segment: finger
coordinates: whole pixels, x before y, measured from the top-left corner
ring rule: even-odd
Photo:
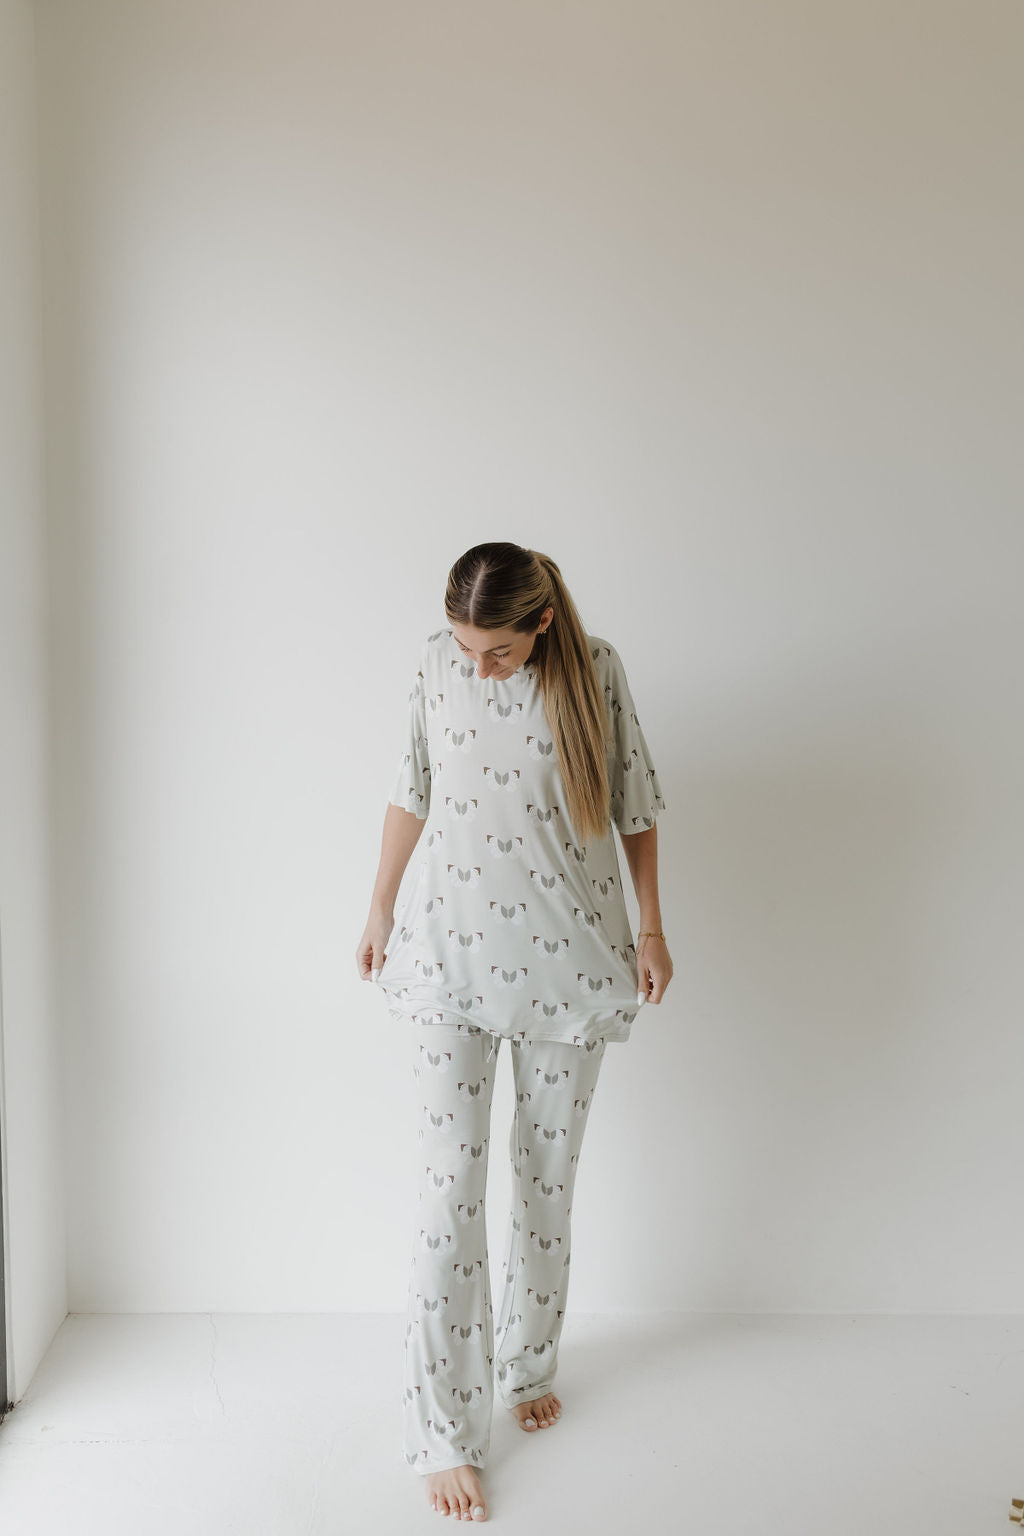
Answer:
[[[664,994],[670,978],[670,975],[659,974],[654,980],[653,989],[652,994],[647,1001],[656,1003],[660,1002]]]
[[[379,945],[375,944],[372,950],[372,965],[371,978],[373,982],[377,981],[380,970],[386,957],[382,949]]]
[[[361,962],[365,978],[370,980],[373,970],[379,967],[380,961],[377,956],[381,947],[372,940],[368,940],[362,952]]]

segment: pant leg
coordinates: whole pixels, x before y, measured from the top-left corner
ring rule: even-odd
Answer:
[[[484,1465],[489,1445],[493,1399],[493,1326],[484,1207],[491,1105],[499,1042],[496,1037],[473,1026],[413,1025],[414,1069],[421,1092],[418,1173],[419,1198],[408,1295],[403,1404],[403,1451],[406,1462],[422,1475],[463,1464]]]
[[[551,1041],[513,1042],[512,1058],[517,1102],[510,1139],[513,1180],[503,1298],[495,1336],[498,1391],[508,1409],[552,1390],[568,1293],[571,1232],[571,1203],[583,1136],[606,1045],[602,1037],[588,1047]]]

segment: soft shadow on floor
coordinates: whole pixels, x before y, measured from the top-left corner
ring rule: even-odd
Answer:
[[[1024,1352],[1024,1317],[569,1313],[554,1386],[565,1407],[558,1425],[526,1435],[497,1399],[484,1482],[493,1527],[618,1532],[644,1527],[722,1536],[748,1526],[774,1536],[862,1536],[865,1528],[911,1536],[975,1536],[1006,1529],[1010,1498],[1024,1495],[1024,1454],[1019,1446],[1024,1392],[1015,1366]],[[403,1318],[393,1315],[175,1315],[69,1316],[24,1397],[0,1428],[0,1531],[38,1536],[235,1536],[329,1536],[373,1530],[387,1536],[434,1529],[440,1517],[427,1506],[423,1480],[400,1459]]]

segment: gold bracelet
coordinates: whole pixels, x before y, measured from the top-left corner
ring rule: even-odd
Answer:
[[[647,936],[659,938],[664,940],[666,935],[662,932],[658,933],[651,931],[641,931],[638,935],[638,941]]]

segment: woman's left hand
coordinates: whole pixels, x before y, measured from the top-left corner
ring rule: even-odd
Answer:
[[[658,1003],[663,996],[674,970],[667,943],[664,939],[647,935],[640,940],[637,948],[638,1002],[642,999],[645,1003]]]

